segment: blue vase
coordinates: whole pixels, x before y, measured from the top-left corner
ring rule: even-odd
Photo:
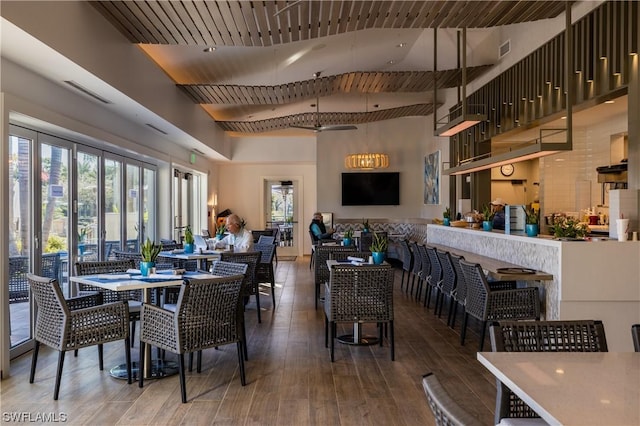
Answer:
[[[342,238],[343,246],[351,246],[352,244],[352,239],[350,238]]]
[[[143,277],[144,276],[149,276],[153,267],[155,267],[155,263],[153,262],[149,262],[141,261],[140,264],[140,271]]]
[[[535,237],[537,236],[539,232],[539,228],[538,224],[526,224],[525,227],[525,231],[527,236],[531,237]]]
[[[374,264],[379,265],[383,263],[385,257],[385,253],[383,252],[372,252],[372,256]]]
[[[450,226],[450,218],[443,218],[443,225],[446,226]]]
[[[184,249],[184,253],[191,254],[189,253],[194,253],[194,244],[192,243],[186,243],[183,245]]]
[[[492,231],[493,227],[493,225],[492,221],[483,221],[482,224],[483,230],[486,231]]]

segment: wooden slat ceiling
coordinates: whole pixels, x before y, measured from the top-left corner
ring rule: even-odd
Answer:
[[[566,3],[559,1],[387,1],[307,0],[285,1],[169,1],[147,0],[143,1],[98,1],[92,3],[131,43],[194,46],[266,47],[369,29],[480,28],[486,28],[556,17],[564,11]],[[218,85],[206,81],[199,84],[178,85],[196,104],[266,105],[285,104],[315,97],[320,89],[323,96],[334,93],[400,93],[433,91],[433,71],[410,71],[404,72],[354,72],[273,86]],[[321,113],[321,123],[326,124],[349,124],[414,115],[429,115],[433,105],[421,104],[367,113]],[[318,121],[315,114],[304,113],[258,121],[244,122],[237,121],[217,122],[225,130],[254,133],[296,125],[311,125]],[[454,87],[460,85],[459,70],[438,71],[438,88]],[[481,74],[490,66],[468,67],[467,83]]]

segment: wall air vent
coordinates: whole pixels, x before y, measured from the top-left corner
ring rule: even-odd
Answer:
[[[501,59],[505,56],[510,53],[511,48],[510,47],[510,40],[508,40],[501,45],[500,44],[499,51],[499,59]]]
[[[155,130],[160,133],[165,134],[163,135],[168,135],[168,133],[164,131],[149,123],[146,123],[147,126]]]
[[[76,82],[69,80],[65,80],[64,82],[79,91],[105,104],[112,104],[112,102],[104,98],[97,94],[82,86]]]

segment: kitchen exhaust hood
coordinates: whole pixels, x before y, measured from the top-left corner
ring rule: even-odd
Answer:
[[[622,163],[613,165],[597,167],[596,170],[598,174],[598,183],[627,183],[627,175],[628,166],[626,162]]]

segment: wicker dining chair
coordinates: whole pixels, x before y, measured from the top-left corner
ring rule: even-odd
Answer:
[[[577,320],[575,321],[505,321],[493,322],[490,326],[490,334],[492,351],[497,352],[607,352],[608,350],[603,322],[595,320]],[[534,411],[508,388],[497,379],[497,389],[495,423],[499,424],[502,418],[539,418],[538,414]]]
[[[261,257],[261,252],[257,251],[251,252],[223,252],[221,255],[221,260],[227,262],[247,264],[247,270],[244,276],[244,280],[242,294],[248,302],[250,295],[255,295],[257,311],[258,322],[261,323],[261,312],[258,285],[256,278],[256,270]]]
[[[430,264],[430,283],[436,293],[436,297],[434,309],[434,314],[437,314],[439,303],[442,293],[443,271],[441,263],[439,258],[437,254],[437,248],[430,246],[426,246],[426,251]],[[428,302],[424,305],[428,308]]]
[[[114,291],[91,285],[81,283],[77,283],[76,287],[78,295],[84,295],[93,292],[101,292],[104,302],[109,303],[119,301],[123,301],[127,302],[129,311],[129,320],[131,325],[130,340],[131,347],[134,347],[136,322],[139,321],[142,301],[142,290]],[[123,273],[130,269],[135,269],[135,264],[133,259],[119,259],[121,260],[99,261],[87,261],[75,263],[75,272],[76,276],[114,273]]]
[[[246,385],[243,351],[244,342],[239,320],[241,307],[240,300],[244,277],[242,274],[233,276],[207,279],[187,280],[183,283],[175,311],[168,310],[149,304],[144,304],[141,312],[140,355],[139,359],[140,371],[144,371],[146,345],[150,345],[179,355],[178,367],[182,402],[187,402],[184,354],[198,352],[197,373],[201,372],[201,350],[236,343],[241,382],[242,386]],[[139,375],[139,387],[143,387],[143,374]]]
[[[440,261],[440,265],[442,269],[442,278],[440,288],[440,296],[441,300],[438,312],[438,317],[441,317],[445,296],[449,298],[448,314],[447,319],[447,325],[450,326],[453,312],[454,298],[454,292],[456,288],[458,279],[457,276],[450,253],[442,250],[437,250],[436,253]]]
[[[103,371],[103,344],[111,341],[124,340],[127,371],[127,382],[131,384],[131,364],[128,321],[129,316],[127,303],[120,301],[112,303],[102,304],[102,294],[96,293],[72,298],[64,299],[57,279],[28,274],[27,276],[31,293],[37,307],[34,331],[35,344],[30,373],[29,382],[34,383],[38,354],[41,343],[59,351],[53,399],[58,399],[65,355],[66,351],[75,350],[90,346],[98,345],[99,367]]]
[[[418,253],[417,254],[420,258],[421,267],[423,280],[421,282],[421,286],[417,290],[416,295],[416,299],[419,303],[422,292],[422,287],[425,287],[425,292],[423,306],[428,308],[430,303],[431,297],[433,292],[436,288],[431,276],[432,273],[431,268],[431,263],[427,251],[427,246],[423,244],[417,244]]]
[[[413,266],[413,256],[407,239],[401,239],[400,242],[400,247],[402,266],[402,274],[400,287],[401,291],[404,286],[405,288],[405,292],[408,292],[409,286],[409,280],[410,276]],[[406,285],[405,282],[405,273],[407,277]]]
[[[272,243],[264,244],[258,243],[254,245],[254,251],[260,251],[261,255],[260,260],[257,265],[256,274],[256,278],[258,286],[262,283],[269,283],[271,287],[271,292],[273,309],[275,309],[275,282],[274,259],[276,246]],[[259,237],[263,239],[263,236]]]
[[[483,350],[486,331],[488,321],[499,320],[539,320],[540,312],[540,303],[537,288],[533,287],[499,290],[492,290],[490,287],[481,265],[468,262],[464,260],[458,260],[467,284],[467,294],[464,317],[461,332],[461,345],[464,345],[468,318],[472,316],[482,322],[479,350]]]
[[[451,328],[455,328],[455,324],[458,306],[462,307],[462,314],[464,315],[465,311],[467,292],[467,284],[460,265],[460,260],[464,260],[464,257],[456,254],[450,253],[451,260],[456,274],[456,285],[452,295],[455,302],[453,305],[453,309],[450,326]]]
[[[418,280],[418,288],[422,285],[424,278],[422,275],[422,260],[419,254],[418,243],[415,241],[411,241],[409,244],[412,254],[413,259],[411,275],[412,275],[411,282],[411,287],[409,293],[413,296],[415,285],[416,277]]]
[[[374,265],[358,266],[350,264],[338,264],[331,267],[330,282],[325,284],[325,299],[324,303],[325,319],[325,347],[330,340],[331,363],[334,361],[334,354],[336,334],[336,323],[341,322],[358,323],[388,323],[391,360],[395,360],[393,292],[394,269],[389,265]],[[383,328],[379,327],[379,342],[382,347],[383,338],[382,334]]]
[[[636,324],[632,325],[632,336],[634,348],[635,353],[636,352],[640,352],[640,324]]]
[[[479,426],[483,424],[480,421],[465,410],[456,402],[444,388],[433,373],[429,373],[423,376],[422,384],[431,410],[434,416],[436,426]]]
[[[348,247],[333,245],[320,245],[316,245],[314,265],[315,289],[315,309],[318,309],[318,303],[321,299],[321,290],[329,280],[330,274],[326,261],[329,260],[331,252],[348,251],[354,251],[354,247]]]

